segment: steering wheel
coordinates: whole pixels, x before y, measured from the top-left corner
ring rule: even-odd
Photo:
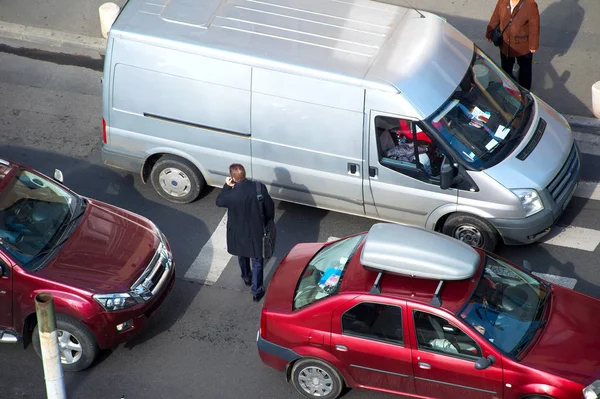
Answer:
[[[457,340],[456,336],[453,336],[449,341],[452,345],[457,351],[459,354],[461,351],[461,349]]]

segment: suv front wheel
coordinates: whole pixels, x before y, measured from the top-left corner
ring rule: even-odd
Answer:
[[[95,359],[98,352],[98,348],[95,337],[85,325],[67,316],[56,314],[56,323],[58,336],[59,352],[62,366],[64,371],[80,371],[89,367]],[[42,357],[38,326],[36,324],[32,336],[32,342],[35,350],[38,356]]]

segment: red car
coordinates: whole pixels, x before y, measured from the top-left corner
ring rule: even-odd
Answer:
[[[367,232],[330,243],[296,245],[280,264],[270,283],[262,312],[257,341],[259,354],[264,363],[283,372],[301,394],[308,398],[336,399],[345,387],[363,388],[396,394],[407,398],[534,399],[594,399],[600,397],[600,301],[563,287],[551,284],[500,258],[443,235],[413,227],[380,223]]]
[[[35,171],[15,163],[0,160],[0,342],[11,343],[21,342],[25,345],[31,341],[39,355],[40,347],[34,299],[39,292],[50,292],[54,298],[61,361],[65,370],[75,371],[85,369],[94,361],[99,349],[112,348],[129,339],[143,329],[148,319],[163,301],[174,285],[175,269],[169,244],[164,236],[151,221],[133,213],[92,199],[81,197],[62,185],[62,174],[57,169],[54,181]]]

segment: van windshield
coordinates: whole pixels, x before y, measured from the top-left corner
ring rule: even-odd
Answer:
[[[494,160],[502,148],[509,150],[518,144],[523,136],[529,115],[528,110],[533,102],[531,96],[523,91],[476,46],[472,62],[463,79],[452,95],[427,121],[431,127],[439,131],[444,140],[475,169],[482,169],[492,166],[500,160]]]

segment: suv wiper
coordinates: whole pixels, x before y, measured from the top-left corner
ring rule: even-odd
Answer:
[[[70,238],[70,234],[68,235],[65,234],[73,224],[81,218],[85,212],[87,204],[83,201],[79,212],[67,222],[64,223],[59,233],[58,231],[56,236],[60,237],[57,242],[53,244],[48,246],[33,257],[26,263],[32,264],[41,259],[45,256],[61,246],[65,242]],[[40,265],[33,270],[38,270],[42,267]]]

